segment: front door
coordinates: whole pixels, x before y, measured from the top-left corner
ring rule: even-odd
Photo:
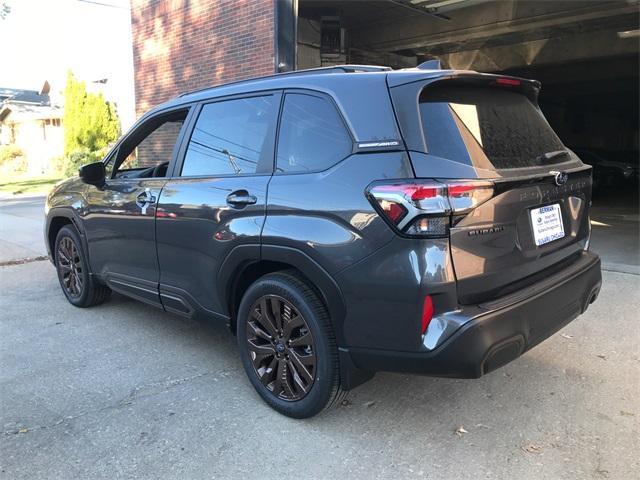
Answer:
[[[155,221],[156,207],[167,179],[167,172],[174,157],[181,130],[184,125],[188,109],[181,109],[150,118],[123,139],[108,165],[109,177],[103,187],[88,186],[86,194],[87,207],[84,213],[84,223],[92,272],[104,279],[112,289],[155,305],[161,305],[158,295],[159,272],[156,248]]]
[[[201,106],[188,143],[183,146],[183,161],[177,162],[174,176],[165,185],[158,206],[156,225],[160,279],[160,294],[166,310],[189,315],[198,310],[227,317],[226,300],[221,292],[227,286],[219,284],[218,278],[221,268],[231,251],[240,246],[249,261],[260,258],[260,236],[266,213],[267,189],[273,167],[274,135],[281,94],[270,92],[210,102]]]

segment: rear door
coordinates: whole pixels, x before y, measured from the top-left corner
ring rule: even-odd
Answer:
[[[199,310],[227,316],[224,292],[228,285],[218,282],[219,272],[229,254],[238,246],[247,260],[258,259],[260,254],[260,238],[266,211],[267,188],[273,169],[274,139],[281,94],[273,91],[210,101],[199,106],[191,130],[172,176],[163,188],[156,215],[157,248],[160,271],[160,294],[164,307],[168,310],[187,315]]]
[[[585,248],[590,233],[588,212],[591,196],[590,167],[584,166],[576,156],[566,148],[548,124],[533,98],[509,87],[518,85],[518,80],[514,80],[504,86],[451,84],[445,81],[425,88],[420,95],[419,108],[427,154],[411,154],[417,177],[430,176],[434,170],[441,179],[468,177],[490,179],[494,185],[493,196],[466,215],[453,218],[450,231],[452,259],[458,282],[459,300],[463,303],[475,303],[500,296],[530,284],[569,263]]]

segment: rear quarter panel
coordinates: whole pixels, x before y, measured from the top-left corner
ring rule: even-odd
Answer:
[[[267,215],[262,234],[262,243],[294,248],[303,252],[319,264],[330,274],[334,274],[371,254],[393,239],[395,235],[384,221],[377,214],[365,196],[365,189],[373,180],[414,177],[405,152],[387,152],[385,153],[354,154],[327,170],[319,173],[274,175],[269,185]]]

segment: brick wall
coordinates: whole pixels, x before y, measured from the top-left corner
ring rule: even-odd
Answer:
[[[149,167],[158,165],[170,161],[183,121],[172,121],[163,124],[141,142],[137,147],[135,152],[137,167]]]
[[[135,79],[136,111],[138,116],[150,108],[183,92],[249,77],[272,74],[275,70],[274,47],[274,0],[131,0],[131,7]]]

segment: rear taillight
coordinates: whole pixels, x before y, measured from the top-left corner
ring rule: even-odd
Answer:
[[[480,182],[474,181],[472,182],[466,182],[452,183],[448,185],[448,196],[452,211],[456,214],[464,213],[475,208],[492,198],[494,190],[492,182]]]
[[[500,77],[495,80],[495,83],[499,85],[506,86],[520,86],[521,84],[521,80],[513,78],[505,77]]]
[[[433,180],[421,181],[406,180],[393,182],[375,182],[369,188],[367,193],[372,203],[385,218],[401,233],[409,236],[432,237],[447,236],[452,214],[458,215],[466,213],[485,202],[493,196],[493,183],[484,181],[460,181],[442,182]]]

